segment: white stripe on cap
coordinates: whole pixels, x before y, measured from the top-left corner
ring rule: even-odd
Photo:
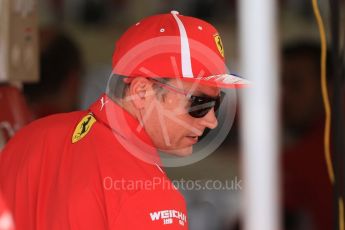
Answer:
[[[193,78],[193,73],[192,69],[191,60],[190,50],[188,38],[185,28],[182,22],[178,17],[177,14],[179,13],[176,11],[171,11],[172,14],[178,25],[179,30],[180,34],[181,44],[181,52],[182,76],[185,77],[189,78]]]

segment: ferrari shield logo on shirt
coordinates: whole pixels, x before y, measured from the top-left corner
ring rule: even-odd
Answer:
[[[215,42],[219,52],[220,52],[221,56],[224,57],[224,49],[223,44],[221,38],[219,34],[215,34],[214,37]]]
[[[92,114],[87,114],[89,115],[84,116],[78,124],[74,131],[73,135],[72,136],[72,143],[75,143],[79,141],[86,136],[91,129],[91,128],[96,121],[96,120]]]
[[[182,212],[175,210],[160,210],[162,211],[151,212],[150,215],[152,222],[161,220],[164,225],[173,224],[177,222],[182,226],[186,225],[187,219],[186,215]]]

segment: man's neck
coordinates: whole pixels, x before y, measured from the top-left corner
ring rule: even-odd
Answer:
[[[131,102],[127,101],[126,101],[122,98],[117,98],[111,97],[111,101],[112,100],[123,109],[126,111],[136,119],[138,120],[138,111],[136,111],[136,110],[133,106]]]

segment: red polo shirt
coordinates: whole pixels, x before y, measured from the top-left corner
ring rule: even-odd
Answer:
[[[137,120],[104,95],[87,110],[63,114],[53,115],[36,121],[23,128],[16,135],[6,146],[1,156],[0,167],[0,186],[4,194],[5,199],[13,213],[15,223],[18,230],[91,229],[188,229],[188,224],[184,199],[180,193],[173,187],[171,182],[157,164],[159,160],[157,152],[152,146],[152,142],[145,131],[141,129]],[[139,159],[131,153],[156,162],[151,164]]]

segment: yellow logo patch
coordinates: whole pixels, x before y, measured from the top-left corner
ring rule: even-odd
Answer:
[[[218,50],[222,56],[223,58],[224,56],[224,49],[223,44],[221,38],[219,34],[215,34],[217,35],[214,35],[214,38],[216,45],[218,49]]]
[[[87,114],[89,115],[84,116],[80,122],[78,124],[72,136],[72,143],[75,143],[79,141],[86,136],[91,129],[91,128],[96,121],[96,120],[92,114]]]

